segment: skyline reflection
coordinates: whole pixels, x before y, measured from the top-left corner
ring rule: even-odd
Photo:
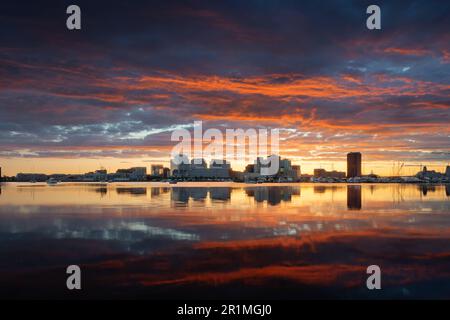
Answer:
[[[236,297],[243,297],[246,289],[252,297],[266,291],[267,297],[296,296],[311,297],[312,293],[333,297],[337,292],[356,297],[364,297],[358,289],[360,274],[366,270],[360,265],[376,262],[383,267],[385,283],[383,294],[402,298],[405,285],[413,297],[431,297],[432,291],[413,291],[416,285],[428,286],[431,281],[440,281],[443,293],[450,297],[450,264],[446,259],[450,251],[450,209],[449,186],[424,186],[391,184],[379,185],[324,185],[305,184],[256,186],[235,184],[221,185],[169,186],[168,185],[141,184],[64,184],[53,186],[34,184],[5,184],[1,186],[0,215],[0,296],[29,297],[36,295],[64,296],[53,283],[38,289],[41,279],[51,279],[60,274],[54,270],[65,264],[83,264],[86,274],[93,274],[87,294],[102,297],[135,295],[139,289],[145,297],[208,297],[208,291],[226,295],[230,288],[238,288]],[[31,282],[20,280],[22,275],[31,275],[36,275]],[[420,276],[410,278],[405,270],[412,270]],[[131,290],[122,291],[124,284]],[[428,277],[425,270],[433,270]],[[309,290],[298,290],[299,286]]]

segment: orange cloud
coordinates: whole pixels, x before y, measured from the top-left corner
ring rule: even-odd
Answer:
[[[391,47],[384,49],[384,52],[387,53],[397,54],[404,55],[423,56],[430,54],[430,51],[425,49],[404,48]]]

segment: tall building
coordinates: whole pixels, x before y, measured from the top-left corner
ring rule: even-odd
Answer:
[[[347,178],[349,178],[361,176],[361,157],[362,159],[361,154],[360,152],[351,152],[347,154]]]
[[[445,176],[450,177],[450,165],[449,165],[446,167]],[[0,167],[0,171],[1,173],[1,169]]]
[[[163,170],[163,178],[165,179],[169,178],[170,174],[170,168],[168,168],[164,167]]]
[[[292,165],[292,170],[294,171],[298,178],[300,178],[301,174],[301,166],[299,165]]]

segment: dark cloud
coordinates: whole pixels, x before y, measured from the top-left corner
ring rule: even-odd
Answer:
[[[15,149],[44,147],[36,153],[43,157],[50,148],[76,147],[72,153],[88,156],[90,151],[77,151],[78,147],[133,146],[170,146],[168,130],[202,118],[206,126],[235,125],[241,127],[275,125],[294,128],[299,131],[322,132],[318,143],[329,143],[339,137],[367,147],[374,134],[384,143],[416,150],[419,141],[427,139],[421,148],[432,146],[438,151],[449,150],[450,86],[450,3],[443,1],[378,1],[382,11],[382,31],[368,31],[365,27],[367,1],[264,1],[137,1],[129,2],[93,1],[76,1],[82,9],[82,31],[72,32],[65,28],[65,9],[71,1],[16,1],[0,3],[0,148],[8,155],[14,154]],[[408,139],[419,131],[422,138]]]

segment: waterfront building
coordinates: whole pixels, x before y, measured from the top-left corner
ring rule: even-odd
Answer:
[[[93,172],[90,172],[86,173],[80,177],[80,175],[78,178],[79,180],[84,181],[95,182],[102,181],[106,181],[107,179],[107,170],[103,169],[99,170],[97,170]]]
[[[125,169],[118,169],[115,174],[114,174],[109,178],[114,181],[145,181],[147,177],[147,171],[146,167],[131,167],[133,168]]]
[[[151,175],[154,176],[158,177],[162,177],[163,175],[164,168],[163,165],[157,164],[151,166]]]
[[[255,170],[255,164],[249,164],[245,167],[245,171],[243,172],[249,173],[253,173]]]
[[[296,181],[299,179],[299,175],[300,167],[293,168],[289,159],[283,159],[277,155],[272,155],[265,160],[264,161],[262,157],[258,157],[255,161],[254,165],[248,165],[244,173],[244,180],[247,181],[259,180],[282,181]],[[273,164],[267,160],[270,158],[272,162],[273,161],[278,161],[278,169],[273,174],[269,175],[264,175],[262,168],[268,168]]]
[[[438,182],[442,180],[446,175],[443,174],[434,170],[428,170],[426,166],[424,166],[422,171],[418,172],[416,175],[416,177],[422,180],[427,181],[434,182]],[[446,173],[447,175],[447,170]]]
[[[347,154],[347,178],[360,177],[362,174],[361,165],[362,167],[362,157],[360,152],[351,152]]]
[[[301,166],[299,165],[292,165],[292,169],[295,173],[298,178],[302,177],[301,176]]]
[[[314,169],[314,178],[327,178],[344,179],[346,175],[345,172],[340,172],[335,170],[331,171],[327,171],[324,169]]]
[[[163,178],[166,179],[170,177],[170,168],[168,168],[164,167],[163,170]]]
[[[171,160],[170,165],[170,174],[173,175],[176,170],[178,175],[186,171],[190,168],[190,165],[189,160],[187,156],[183,154],[179,154],[174,157],[175,158]]]
[[[36,173],[18,173],[16,176],[16,181],[21,182],[28,182],[32,181],[37,182],[44,182],[48,180],[48,175],[44,174]]]
[[[187,161],[183,161],[182,163],[176,164],[175,161],[171,161],[172,165],[172,176],[176,178],[192,179],[196,180],[207,179],[229,179],[230,175],[231,167],[229,163],[224,160],[212,160],[210,164],[209,169],[204,159],[192,159],[191,164]],[[182,158],[185,160],[187,158]]]

